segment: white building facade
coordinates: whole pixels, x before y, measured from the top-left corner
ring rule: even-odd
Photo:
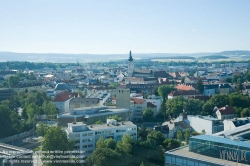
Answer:
[[[124,134],[129,134],[133,139],[137,140],[137,126],[133,124],[133,123],[129,121],[123,122],[117,122],[116,120],[112,119],[107,119],[107,123],[105,124],[87,125],[81,122],[78,122],[68,123],[68,127],[66,130],[68,136],[70,140],[74,140],[75,142],[75,150],[79,150],[86,157],[90,156],[92,154],[96,147],[96,142],[100,139],[98,138],[102,137],[105,139],[111,138],[117,141],[121,140]]]

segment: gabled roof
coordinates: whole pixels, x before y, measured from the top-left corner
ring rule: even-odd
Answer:
[[[57,94],[53,101],[54,102],[64,102],[73,97],[72,93],[71,93],[67,91],[62,91],[62,92]]]
[[[136,70],[135,69],[134,74],[152,74],[152,70]]]
[[[195,89],[191,86],[184,85],[182,84],[178,84],[177,86],[176,84],[176,89],[181,90],[192,90]]]
[[[173,73],[169,73],[172,77],[177,78],[181,77],[182,76],[178,73],[180,72],[171,72]]]
[[[159,77],[164,78],[168,78],[172,77],[170,74],[165,71],[154,71],[154,77],[158,77],[157,78]]]
[[[191,126],[183,121],[178,121],[180,122],[176,122],[174,123],[180,127],[180,128],[184,129],[188,129],[193,128]]]
[[[147,108],[156,108],[157,106],[150,102],[147,102]]]
[[[234,107],[228,106],[224,106],[226,107],[219,108],[218,111],[223,115],[232,114],[236,114],[236,111],[232,108]]]
[[[132,98],[131,97],[132,102],[133,100],[135,104],[143,104],[144,103],[144,99]]]

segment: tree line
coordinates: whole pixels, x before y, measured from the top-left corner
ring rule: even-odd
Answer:
[[[44,114],[49,115],[53,115],[57,114],[57,109],[45,92],[43,92],[31,91],[26,93],[22,90],[21,92],[14,94],[7,100],[3,100],[0,105],[0,138],[2,138],[10,136],[30,130],[35,122],[37,117]]]

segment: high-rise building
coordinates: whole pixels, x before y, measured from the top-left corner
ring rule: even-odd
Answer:
[[[116,89],[116,108],[123,108],[130,109],[130,89]]]

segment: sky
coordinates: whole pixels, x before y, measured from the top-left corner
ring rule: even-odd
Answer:
[[[228,50],[250,50],[250,0],[10,0],[0,0],[0,51],[5,51],[27,53],[72,53],[76,54],[80,53],[97,54],[113,54],[128,53],[130,49],[135,53],[186,53],[209,52],[218,52]]]

